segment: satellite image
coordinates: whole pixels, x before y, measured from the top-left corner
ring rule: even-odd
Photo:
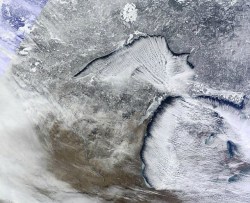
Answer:
[[[0,203],[199,203],[250,203],[250,6],[250,0],[41,0],[0,0]]]

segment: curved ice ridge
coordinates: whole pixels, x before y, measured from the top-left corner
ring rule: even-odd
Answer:
[[[151,84],[156,88],[164,92],[167,92],[173,94],[180,94],[180,92],[185,92],[189,81],[193,76],[193,71],[190,67],[187,61],[188,54],[183,54],[177,55],[170,51],[163,37],[140,37],[139,39],[134,41],[133,43],[126,46],[122,49],[105,56],[99,58],[91,62],[81,71],[74,76],[95,78],[100,80],[109,81],[117,85],[122,84],[128,80],[133,79],[139,82],[146,82]]]
[[[183,192],[191,198],[208,198],[210,202],[217,201],[221,198],[230,200],[233,193],[237,193],[241,187],[250,186],[247,184],[248,178],[243,178],[242,174],[247,175],[250,166],[246,158],[247,157],[238,146],[244,145],[244,139],[236,133],[230,122],[225,119],[214,109],[209,105],[196,98],[214,99],[222,104],[230,105],[237,109],[243,108],[245,96],[244,93],[212,89],[194,81],[194,68],[188,61],[188,54],[174,54],[169,48],[164,38],[157,36],[152,37],[141,37],[137,40],[121,49],[105,56],[98,58],[91,62],[81,71],[74,76],[77,78],[83,77],[92,81],[96,80],[110,83],[117,87],[126,85],[132,80],[137,82],[142,85],[146,83],[151,85],[166,96],[163,98],[155,99],[155,103],[150,106],[143,120],[151,116],[151,120],[148,125],[141,152],[141,156],[143,163],[143,174],[146,181],[150,186],[156,189],[179,190]],[[227,194],[220,188],[227,188],[232,194]],[[245,196],[242,200],[249,200],[247,193],[242,192]]]
[[[140,36],[134,39],[134,41],[128,44],[121,49],[104,56],[95,59],[88,64],[73,77],[79,78],[84,77],[90,77],[91,81],[97,79],[111,82],[117,85],[123,85],[125,81],[132,79],[142,82],[143,81],[151,84],[159,90],[172,95],[182,95],[187,94],[192,97],[198,98],[202,98],[219,102],[219,104],[225,104],[237,109],[242,109],[244,106],[245,94],[240,92],[227,91],[223,90],[216,90],[208,87],[200,83],[193,81],[194,75],[194,66],[188,61],[189,53],[184,53],[178,54],[171,51],[166,42],[164,37],[158,36]]]

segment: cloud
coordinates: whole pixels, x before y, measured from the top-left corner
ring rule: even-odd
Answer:
[[[22,108],[22,106],[14,95],[12,90],[8,87],[10,83],[3,78],[0,78],[0,140],[0,200],[20,203],[51,202],[82,202],[86,203],[91,202],[99,202],[99,199],[90,198],[86,195],[81,195],[67,184],[58,180],[50,173],[46,170],[47,162],[46,163],[47,154],[39,140],[37,135],[33,129],[32,123],[30,122]]]

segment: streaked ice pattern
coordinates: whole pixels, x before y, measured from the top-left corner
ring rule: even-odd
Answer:
[[[187,90],[186,89],[194,74],[194,73],[187,63],[188,54],[179,55],[178,57],[171,52],[167,46],[165,38],[161,37],[141,37],[140,39],[118,51],[109,55],[103,57],[97,60],[95,60],[88,65],[80,72],[76,76],[80,78],[89,76],[92,80],[96,79],[110,82],[121,87],[127,81],[132,79],[140,83],[148,83],[152,85],[160,91],[175,95],[176,94],[185,94]]]
[[[176,191],[180,198],[187,202],[250,202],[249,183],[250,163],[248,159],[249,148],[248,121],[238,119],[234,111],[229,117],[226,113],[231,108],[240,112],[244,106],[245,98],[244,93],[209,88],[195,80],[195,69],[187,62],[188,54],[176,54],[170,51],[163,37],[142,37],[118,51],[90,62],[81,72],[75,75],[80,80],[82,76],[91,81],[99,80],[113,84],[116,88],[121,87],[131,81],[141,84],[150,84],[164,95],[149,106],[147,116],[151,114],[151,121],[148,126],[141,154],[143,165],[143,174],[147,183],[152,187],[158,190],[165,190]],[[220,111],[220,105],[229,106],[227,110]]]
[[[151,186],[157,189],[177,190],[185,193],[184,198],[188,201],[209,202],[217,202],[221,200],[229,202],[250,202],[249,193],[248,131],[248,121],[244,122],[233,115],[229,115],[223,110],[216,112],[212,107],[194,99],[190,93],[190,86],[192,86],[194,73],[187,62],[188,54],[176,55],[169,50],[163,37],[149,37],[142,38],[114,53],[92,62],[82,71],[77,75],[87,77],[91,80],[101,80],[123,87],[129,80],[134,80],[139,83],[148,83],[165,95],[181,97],[169,105],[164,106],[163,111],[152,122],[145,140],[143,151],[144,173],[146,179]],[[38,140],[30,122],[21,106],[9,88],[10,81],[1,78],[0,86],[2,99],[0,107],[2,112],[0,117],[1,123],[0,129],[1,147],[0,159],[2,164],[0,168],[0,200],[25,203],[34,202],[91,202],[99,200],[90,200],[79,194],[68,185],[55,179],[53,175],[46,171],[46,153]],[[4,0],[1,4],[0,29],[0,73],[3,73],[6,68],[15,57],[16,51],[26,34],[30,32],[35,21],[47,1],[17,0]],[[219,91],[210,91],[200,93],[211,97],[217,97],[240,104],[244,98],[243,94],[223,92],[223,95],[218,95]],[[136,20],[136,8],[134,8],[135,13],[128,18],[129,22]],[[26,55],[25,51],[19,54]]]

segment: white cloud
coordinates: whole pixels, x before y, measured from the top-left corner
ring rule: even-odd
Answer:
[[[47,161],[46,163],[47,154],[34,131],[31,123],[22,109],[22,106],[9,88],[9,83],[2,77],[0,81],[0,141],[0,200],[9,201],[15,203],[29,203],[44,202],[48,203],[53,202],[61,202],[65,203],[74,202],[74,203],[81,202],[85,203],[92,202],[99,202],[99,199],[91,198],[86,195],[81,195],[66,183],[56,179],[53,174],[49,173],[46,169]],[[39,191],[48,191],[48,195],[45,193]]]

